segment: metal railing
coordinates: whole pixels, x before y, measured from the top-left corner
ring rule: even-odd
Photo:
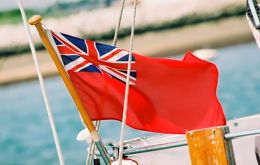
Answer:
[[[134,149],[130,149],[125,151],[124,154],[126,156],[137,154],[150,152],[155,151],[170,149],[180,147],[187,146],[187,142],[186,140],[182,140],[184,141],[174,142],[171,144],[167,143],[167,147],[166,144],[161,144],[160,146],[156,145],[156,147],[154,146],[148,146]],[[255,135],[259,135],[260,133],[260,129],[256,129],[256,130],[245,131],[234,133],[229,133],[224,135],[225,139],[228,141],[238,138],[248,136]]]

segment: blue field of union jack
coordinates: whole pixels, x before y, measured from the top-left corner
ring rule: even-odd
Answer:
[[[99,73],[105,76],[110,76],[108,77],[114,78],[126,84],[127,70],[128,60],[129,56],[129,52],[125,50],[112,46],[87,40],[80,39],[66,34],[49,31],[49,38],[53,41],[52,44],[57,53],[58,53],[66,71],[83,72],[94,72]],[[130,85],[134,85],[136,80],[135,59],[132,55],[131,65],[130,80]]]

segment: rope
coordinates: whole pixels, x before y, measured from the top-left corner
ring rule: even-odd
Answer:
[[[125,4],[125,0],[122,0],[122,1],[119,17],[115,31],[113,41],[113,46],[116,46],[118,39],[118,35],[122,19],[123,12]],[[94,155],[95,147],[93,140],[90,145],[90,149],[87,157],[86,165],[91,165],[93,156]],[[100,121],[97,121],[96,124],[96,128],[98,132],[100,128],[100,123],[101,125]]]
[[[134,8],[133,17],[131,31],[130,42],[129,51],[128,64],[127,71],[127,75],[125,91],[124,101],[123,114],[121,128],[120,138],[119,145],[119,165],[122,165],[123,150],[123,146],[125,131],[126,120],[127,110],[128,103],[129,89],[130,80],[131,62],[132,58],[133,42],[134,34],[135,20],[136,14],[137,0],[134,0]]]
[[[27,22],[27,18],[24,9],[23,5],[22,0],[18,0],[18,3],[22,17],[28,40],[31,50],[33,59],[35,64],[35,66],[39,81],[42,94],[46,108],[50,124],[54,139],[59,160],[60,165],[64,165],[64,161],[60,144],[54,120],[50,106],[48,100],[44,85],[44,84],[41,72],[40,71],[38,60],[36,54],[35,46],[34,45],[32,40],[32,36],[29,28]]]
[[[113,46],[116,46],[118,38],[118,33],[120,28],[123,12],[124,7],[125,3],[125,0],[122,0],[122,3],[120,13],[119,18],[115,31],[113,42]]]

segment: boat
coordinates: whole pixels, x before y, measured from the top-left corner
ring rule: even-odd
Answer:
[[[124,151],[128,157],[135,160],[140,164],[148,165],[156,165],[168,162],[173,162],[177,164],[190,165],[191,163],[190,157],[185,135],[158,135],[154,136],[131,140],[124,145],[128,148]],[[241,118],[228,121],[228,126],[230,129],[230,134],[237,137],[232,138],[232,142],[234,154],[235,162],[238,165],[250,164],[251,165],[257,165],[257,159],[259,152],[259,135],[255,134],[259,134],[260,124],[260,115],[255,115]],[[256,132],[252,131],[256,129]],[[112,147],[115,148],[115,146]]]
[[[112,164],[122,164],[117,159],[121,147],[123,147],[123,164],[140,164],[144,165],[169,164],[175,163],[184,165],[193,163],[197,161],[194,157],[195,151],[190,150],[192,145],[196,147],[200,144],[193,144],[189,137],[202,132],[210,131],[211,133],[207,136],[196,135],[196,138],[207,138],[212,145],[219,142],[223,143],[223,148],[212,148],[213,156],[203,152],[207,155],[202,156],[201,160],[205,160],[200,164],[208,164],[212,163],[217,164],[220,159],[224,160],[225,164],[256,164],[259,160],[259,137],[254,138],[260,133],[260,122],[259,124],[260,115],[246,117],[229,121],[227,125],[223,127],[217,127],[190,131],[185,134],[187,135],[162,135],[140,138],[124,141],[123,146],[118,144],[118,142],[112,142],[105,144],[106,147],[103,146],[97,134],[93,134],[93,129],[91,124],[90,134],[85,130],[79,133],[76,140],[88,141],[90,144],[96,143],[98,152],[93,149],[93,154],[90,147],[89,152],[94,155],[93,158],[94,165],[100,164],[102,158],[106,164],[111,164],[110,160],[113,160]],[[30,20],[30,25],[35,25],[41,35],[44,33],[39,27],[40,19],[42,18],[36,17]],[[205,59],[205,58],[201,56],[199,52],[207,52],[212,55],[207,56],[206,59],[215,57],[216,52],[213,50],[201,50],[196,53],[197,57]],[[249,5],[250,9],[256,9],[255,0],[248,0],[250,5],[253,1],[255,6]],[[215,152],[219,152],[223,152],[222,158],[218,159]],[[113,152],[106,155],[106,150],[110,148]],[[206,143],[201,146],[205,148],[209,144]],[[210,156],[214,160],[206,160]],[[72,95],[73,98],[77,99],[77,95]],[[92,165],[92,158],[88,164]],[[218,140],[214,139],[216,134]],[[48,44],[45,44],[48,50]],[[255,17],[253,17],[253,21],[255,21]],[[217,143],[216,147],[220,147]],[[244,150],[240,150],[242,146]],[[66,83],[66,76],[64,80]],[[89,121],[85,122],[89,124]],[[199,153],[197,156],[201,156]],[[79,107],[78,106],[80,112],[80,105]],[[51,53],[55,51],[50,51]]]
[[[191,164],[188,147],[185,135],[157,135],[153,136],[135,138],[124,142],[125,149],[124,152],[126,158],[132,159],[138,162],[138,164],[151,165],[157,165],[166,162],[174,162],[177,164],[187,165]],[[230,120],[227,124],[231,132],[227,136],[232,142],[234,154],[235,163],[239,165],[249,164],[252,165],[259,165],[260,137],[260,115],[251,115],[253,116],[244,117],[237,119]],[[113,152],[112,156],[115,157],[119,147],[118,142],[112,141],[106,144],[107,149]],[[90,145],[90,135],[86,129],[78,133],[77,140],[82,142],[88,140]],[[100,154],[96,150],[95,155],[96,159],[100,159]]]
[[[126,157],[135,160],[140,164],[144,165],[173,164],[177,164],[188,165],[192,162],[189,151],[186,136],[184,135],[157,135],[153,136],[136,138],[131,140],[125,141],[124,146],[125,146],[124,155]],[[235,119],[228,121],[227,126],[230,130],[230,132],[226,134],[226,141],[232,141],[232,150],[228,152],[233,152],[231,155],[233,160],[229,162],[229,164],[246,165],[244,164],[256,165],[260,165],[260,121],[260,114],[256,115]],[[259,30],[260,24],[254,23],[259,21],[260,15],[258,11],[260,10],[259,4],[254,0],[248,0],[247,3],[248,8],[247,12],[247,16],[248,22],[251,28],[257,43],[259,42]],[[217,51],[214,49],[200,49],[193,52],[197,57],[206,60],[211,60],[217,57]],[[118,153],[118,149],[119,147],[117,142],[111,142],[107,144],[107,148],[113,149],[115,154]],[[81,140],[85,140],[81,134],[82,137]],[[97,158],[99,155],[96,151]],[[118,156],[113,154],[114,157]]]

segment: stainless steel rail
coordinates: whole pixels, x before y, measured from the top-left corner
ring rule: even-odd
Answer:
[[[125,157],[126,156],[137,154],[150,152],[155,151],[170,149],[184,146],[188,145],[186,140],[183,141],[179,142],[174,142],[170,144],[166,144],[168,145],[166,147],[165,144],[161,144],[165,146],[155,146],[157,147],[150,146],[139,148],[126,150],[124,153]],[[236,133],[229,133],[224,135],[226,140],[230,141],[231,140],[242,137],[247,136],[256,135],[260,134],[260,129],[256,129],[256,130],[245,131]]]
[[[253,135],[257,135],[260,134],[260,129],[258,129],[254,130],[246,131],[234,133],[225,134],[225,138],[226,140],[230,140],[235,139],[241,137]]]
[[[178,142],[175,143],[167,146],[151,147],[152,146],[145,147],[134,149],[124,152],[124,156],[125,154],[126,156],[136,154],[150,152],[155,151],[168,149],[180,147],[185,146],[187,145],[187,141],[185,139],[184,141]]]

